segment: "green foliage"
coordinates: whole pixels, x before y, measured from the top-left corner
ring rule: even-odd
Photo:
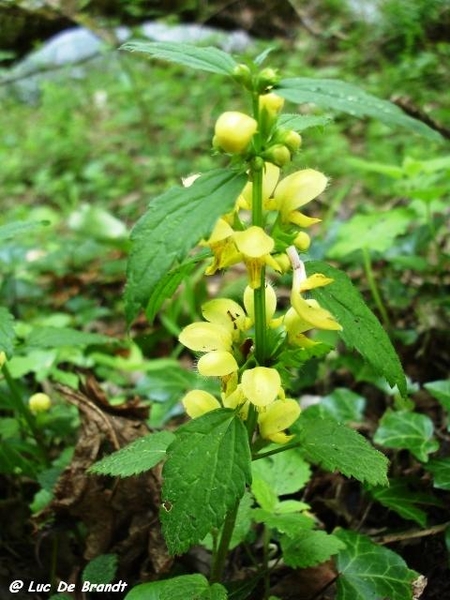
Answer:
[[[404,410],[394,411],[389,410],[383,416],[374,437],[375,442],[388,448],[403,449],[407,449],[419,460],[426,463],[429,458],[429,454],[433,453],[439,448],[439,444],[437,440],[433,439],[434,433],[433,422],[428,416]]]
[[[386,378],[392,388],[395,384],[402,395],[406,397],[406,381],[401,364],[388,336],[377,319],[364,302],[361,296],[345,273],[320,261],[310,261],[305,265],[309,272],[321,272],[334,280],[332,285],[325,289],[319,288],[312,291],[312,296],[335,315],[343,328],[340,334],[349,349],[356,349],[374,370],[378,374]]]
[[[0,350],[4,352],[7,356],[11,356],[13,353],[13,346],[15,338],[14,322],[14,318],[12,314],[4,307],[0,307]]]
[[[141,308],[146,306],[157,284],[173,264],[175,260],[182,261],[201,238],[207,236],[211,231],[220,215],[232,208],[245,183],[245,177],[230,170],[216,169],[199,177],[189,188],[174,188],[153,200],[147,212],[134,227],[131,235],[132,247],[127,270],[127,284],[125,296],[127,320],[130,324]]]
[[[373,447],[364,437],[353,430],[329,418],[318,418],[314,411],[305,410],[301,415],[295,425],[298,441],[306,459],[330,471],[338,470],[345,475],[373,485],[381,484],[386,486],[387,482],[386,476],[388,463],[387,458]]]
[[[184,575],[168,580],[142,584],[135,587],[125,596],[125,600],[226,600],[227,594],[224,587],[216,583],[210,586],[207,580],[201,575]]]
[[[120,450],[104,458],[93,465],[89,470],[92,473],[100,475],[108,475],[122,477],[126,477],[134,475],[150,470],[165,458],[167,449],[174,439],[174,434],[169,431],[160,431],[138,439],[128,445]]]
[[[384,506],[394,511],[406,520],[413,520],[421,526],[425,528],[427,520],[427,513],[418,506],[420,504],[436,504],[438,501],[428,494],[416,492],[404,481],[398,480],[389,480],[389,486],[369,489],[370,493],[373,498]]]
[[[344,112],[355,117],[363,117],[370,116],[389,126],[404,127],[429,139],[435,141],[443,140],[439,134],[423,123],[408,116],[400,109],[392,103],[380,99],[351,84],[339,80],[303,78],[283,79],[276,89],[277,93],[293,103],[313,103],[323,108]]]
[[[167,460],[163,469],[164,482],[162,492],[163,508],[161,512],[161,519],[165,537],[169,550],[173,554],[182,554],[192,545],[200,542],[211,529],[220,526],[228,511],[232,509],[244,494],[246,484],[250,484],[250,453],[247,433],[242,422],[231,410],[220,409],[207,414],[184,425],[177,430],[175,440],[167,449]]]
[[[393,600],[410,600],[412,596],[412,584],[418,575],[415,571],[408,569],[402,558],[392,551],[388,549],[373,543],[366,536],[346,530],[338,530],[335,535],[346,547],[338,553],[337,566],[339,573],[337,584],[338,600],[376,600],[387,597]]]
[[[281,538],[281,544],[284,560],[288,566],[296,568],[306,568],[324,562],[344,548],[345,544],[336,536],[320,531],[303,531],[301,532],[296,532],[294,536],[286,535]]]
[[[83,571],[82,576],[82,581],[89,581],[90,583],[103,584],[107,584],[112,582],[116,575],[118,560],[117,555],[111,554],[101,554],[87,564]]]

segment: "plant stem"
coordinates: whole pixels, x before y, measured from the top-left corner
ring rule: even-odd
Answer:
[[[41,434],[36,425],[34,417],[27,405],[24,404],[22,400],[21,394],[15,381],[9,371],[7,364],[5,363],[1,369],[10,391],[10,396],[13,407],[17,412],[25,421],[35,440],[41,460],[47,465],[49,464],[46,447],[41,438]]]
[[[383,322],[386,328],[390,330],[391,326],[389,317],[383,302],[373,273],[369,252],[367,248],[363,246],[362,250],[363,254],[364,267],[368,283],[372,296],[381,316]]]
[[[218,547],[213,559],[212,569],[211,570],[210,583],[216,583],[221,581],[231,539],[234,529],[239,506],[239,502],[237,502],[234,508],[228,512],[222,529],[222,533]]]

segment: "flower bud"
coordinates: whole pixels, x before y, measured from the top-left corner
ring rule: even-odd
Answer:
[[[289,150],[285,145],[281,144],[276,144],[268,148],[265,152],[263,156],[265,160],[274,164],[279,167],[282,167],[288,164],[291,160],[291,154]]]
[[[279,76],[276,70],[271,68],[264,68],[260,73],[257,79],[257,88],[258,92],[263,93],[274,86],[279,80]]]
[[[34,393],[29,399],[29,407],[32,413],[36,413],[48,411],[51,405],[51,401],[48,395],[44,393]]]
[[[235,80],[243,85],[248,89],[251,89],[252,85],[252,76],[250,68],[246,65],[240,62],[234,69],[232,75]]]
[[[301,146],[302,140],[301,136],[297,132],[293,130],[288,130],[283,137],[283,142],[288,148],[292,152],[297,152]]]
[[[260,110],[265,110],[272,116],[278,115],[282,109],[284,105],[284,98],[281,97],[274,93],[269,93],[259,96],[259,102]]]
[[[305,232],[301,231],[302,232],[299,232],[294,241],[294,244],[298,250],[302,251],[306,251],[309,249],[311,242],[310,236]]]
[[[213,144],[215,148],[219,148],[228,153],[241,153],[245,151],[257,129],[257,121],[251,117],[243,113],[235,111],[227,111],[222,114],[215,123],[215,134],[213,140]]]

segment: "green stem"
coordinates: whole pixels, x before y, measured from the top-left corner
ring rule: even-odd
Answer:
[[[47,455],[47,450],[41,438],[40,432],[36,426],[35,419],[28,406],[24,404],[20,391],[15,381],[9,371],[7,364],[5,363],[1,369],[10,391],[10,397],[13,407],[17,412],[25,421],[35,440],[41,460],[47,465],[50,463]]]
[[[265,291],[265,269],[262,265],[260,279],[260,286],[254,290],[255,348],[255,356],[259,365],[264,365],[266,360],[266,314]],[[263,200],[262,196],[263,182],[263,171],[255,168],[252,172],[252,179],[253,183],[252,190],[252,225],[262,227],[263,225]]]
[[[239,506],[239,502],[237,502],[234,508],[228,512],[222,529],[222,533],[217,551],[213,559],[212,569],[211,570],[210,583],[217,583],[221,581],[231,539],[234,530]]]
[[[381,316],[383,322],[386,328],[390,330],[391,326],[389,317],[381,297],[374,275],[372,268],[369,252],[367,248],[363,246],[362,250],[363,254],[364,267],[368,283],[372,296]]]

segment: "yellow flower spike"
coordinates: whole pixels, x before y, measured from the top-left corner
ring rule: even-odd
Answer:
[[[211,323],[213,323],[225,328],[232,333],[234,338],[241,331],[246,330],[246,315],[244,309],[236,302],[230,299],[224,298],[218,298],[209,301],[202,305],[202,313],[205,319]]]
[[[187,414],[192,418],[196,418],[201,416],[206,413],[221,407],[221,405],[217,399],[211,394],[203,390],[194,389],[187,393],[182,400],[183,405]]]
[[[51,399],[47,394],[43,393],[34,393],[29,399],[29,407],[31,412],[35,414],[41,412],[45,412],[49,410],[51,406]]]
[[[301,410],[297,401],[293,399],[288,399],[284,400],[276,400],[266,408],[265,412],[260,412],[258,416],[258,422],[260,434],[262,438],[271,440],[276,443],[283,444],[289,441],[294,436],[289,436],[282,431],[291,426],[296,421],[300,414]]]
[[[232,341],[231,332],[219,324],[206,322],[195,322],[185,327],[181,332],[179,336],[179,340],[183,345],[192,350],[198,352],[207,352],[219,350],[227,350],[231,347]]]
[[[248,401],[257,407],[264,407],[272,403],[280,393],[281,387],[281,380],[278,371],[272,368],[262,367],[254,367],[256,368],[246,370],[242,375],[241,382],[243,392]]]
[[[266,283],[265,288],[266,321],[267,326],[272,320],[276,310],[277,304],[277,297],[273,288],[270,284]],[[254,291],[250,286],[246,286],[243,298],[246,311],[253,325],[254,322]]]
[[[235,111],[228,111],[220,115],[215,124],[215,133],[213,141],[213,145],[229,153],[241,153],[245,151],[257,129],[258,125],[257,121],[248,115]]]
[[[218,350],[216,351],[208,352],[199,359],[197,367],[200,374],[204,376],[216,376],[221,377],[229,375],[239,368],[235,358],[230,352],[222,350]]]
[[[297,209],[308,203],[315,198],[325,190],[328,181],[325,175],[313,169],[304,169],[296,172],[284,178],[278,185],[275,191],[274,196],[279,208],[283,222],[291,221],[300,226],[305,227],[317,222],[317,220],[298,213]]]

